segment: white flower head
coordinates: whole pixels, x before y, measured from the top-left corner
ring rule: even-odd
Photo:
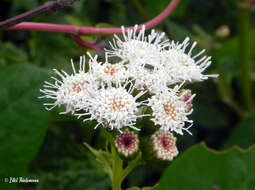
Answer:
[[[43,87],[46,89],[39,89],[44,95],[38,98],[45,98],[52,99],[55,101],[52,103],[45,103],[44,106],[52,106],[49,108],[46,107],[47,110],[50,110],[57,106],[60,107],[61,105],[65,106],[66,110],[65,112],[61,112],[60,114],[64,114],[70,112],[74,113],[77,108],[81,107],[81,106],[85,108],[86,103],[91,96],[90,92],[93,92],[93,86],[95,86],[90,74],[85,72],[85,56],[80,56],[80,62],[79,69],[80,70],[76,71],[74,64],[72,60],[71,61],[73,72],[71,75],[67,74],[64,70],[59,71],[55,69],[53,69],[55,73],[59,76],[60,80],[54,77],[50,77],[56,81],[53,84],[46,81]]]
[[[145,28],[144,24],[138,33],[138,25],[135,25],[133,29],[125,29],[122,25],[122,32],[123,40],[122,40],[116,35],[114,35],[113,43],[110,42],[111,50],[106,50],[106,51],[109,55],[110,56],[116,56],[127,62],[132,63],[130,62],[135,62],[139,59],[143,60],[145,64],[147,60],[152,60],[157,61],[161,60],[159,54],[161,50],[168,46],[168,40],[164,40],[164,33],[159,33],[154,30],[152,30],[150,34],[147,36],[145,36]]]
[[[88,53],[88,54],[90,58],[89,62],[91,67],[91,71],[93,74],[93,75],[97,81],[108,83],[112,83],[116,84],[118,82],[122,82],[129,78],[130,77],[129,73],[127,69],[122,62],[112,64],[108,62],[108,56],[109,55],[105,54],[105,62],[100,62],[97,60],[97,56],[93,57]]]
[[[192,123],[194,122],[186,117],[191,114],[193,110],[191,109],[188,113],[186,110],[186,103],[191,100],[194,96],[193,95],[190,99],[186,100],[187,102],[182,101],[178,95],[179,87],[180,89],[181,85],[179,86],[175,86],[175,88],[162,91],[162,92],[157,94],[153,96],[149,99],[148,105],[151,106],[153,113],[152,112],[153,119],[151,119],[155,124],[156,125],[160,125],[160,129],[166,131],[170,130],[182,135],[183,135],[183,130],[187,131],[190,135],[191,133],[187,130],[192,126],[190,125],[189,127],[185,128],[185,122]]]
[[[143,90],[134,97],[132,96],[132,92],[134,88],[128,80],[123,87],[120,82],[116,86],[110,86],[104,87],[96,91],[93,98],[89,100],[90,102],[90,106],[89,113],[81,114],[77,114],[79,117],[85,115],[91,115],[91,117],[83,121],[90,120],[97,120],[98,124],[94,127],[96,128],[101,124],[105,127],[112,129],[116,129],[120,131],[125,126],[132,128],[136,130],[140,130],[134,126],[136,123],[137,118],[140,118],[147,115],[139,115],[138,106],[145,105],[144,101],[140,102],[137,102],[137,99],[147,92]],[[125,88],[129,83],[130,85],[128,90]]]
[[[162,66],[163,65],[158,64],[154,62],[148,62],[145,64],[141,63],[131,64],[127,65],[128,67],[129,72],[134,81],[135,88],[139,90],[148,90],[148,92],[153,94],[154,93],[160,92],[162,89],[167,87],[167,74]]]
[[[195,59],[202,55],[205,51],[205,50],[200,51],[197,55],[192,56],[192,51],[195,47],[197,43],[198,42],[194,42],[191,46],[188,52],[186,52],[186,50],[190,43],[188,38],[186,38],[183,42],[179,44],[177,41],[177,43],[173,41],[171,42],[168,50],[165,50],[161,52],[162,56],[161,54],[162,64],[164,65],[169,76],[168,84],[175,84],[177,80],[177,82],[187,81],[192,82],[200,81],[208,79],[208,77],[218,77],[218,75],[217,74],[205,75],[201,73],[211,64],[211,57],[204,56],[198,60]]]

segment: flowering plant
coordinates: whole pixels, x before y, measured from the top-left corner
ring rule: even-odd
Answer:
[[[250,20],[254,4],[252,0],[245,0],[212,4],[208,1],[189,1],[171,0],[163,11],[166,1],[142,0],[123,1],[109,0],[59,0],[37,1],[5,0],[0,7],[0,36],[1,40],[0,53],[0,105],[2,109],[0,113],[0,189],[66,189],[107,190],[111,186],[113,190],[166,189],[231,189],[253,187],[254,158],[255,152],[254,145],[254,69],[251,65],[254,61],[254,31],[250,29]],[[234,145],[250,149],[244,150],[235,146],[229,150],[217,151]],[[133,23],[142,23],[133,27]],[[42,13],[43,17],[35,18]],[[52,15],[47,14],[52,12],[57,12]],[[172,13],[171,18],[165,19]],[[66,62],[71,58],[71,63]]]
[[[145,34],[145,25],[139,31],[137,25],[132,29],[126,29],[122,26],[122,37],[114,35],[114,40],[110,42],[111,48],[105,50],[105,56],[100,60],[97,54],[93,56],[87,52],[87,63],[85,56],[81,56],[79,65],[77,66],[71,61],[73,73],[68,75],[65,71],[53,69],[59,78],[52,77],[53,83],[45,82],[44,89],[40,90],[43,94],[40,98],[45,98],[52,99],[53,102],[44,104],[48,111],[55,107],[63,106],[66,110],[59,114],[71,113],[84,121],[97,120],[97,125],[93,128],[103,127],[108,135],[108,139],[106,139],[106,147],[111,144],[110,150],[100,151],[93,148],[89,145],[85,144],[96,157],[110,177],[112,181],[112,185],[113,189],[121,189],[121,184],[125,177],[129,173],[138,165],[142,163],[142,151],[139,147],[139,133],[145,126],[136,126],[137,120],[147,117],[154,123],[156,131],[150,138],[150,142],[146,145],[151,151],[151,156],[155,156],[156,159],[171,161],[178,153],[175,134],[183,135],[185,132],[192,134],[189,130],[194,122],[187,117],[193,112],[192,101],[195,96],[190,90],[183,88],[186,83],[190,83],[202,81],[212,77],[217,77],[217,74],[205,74],[201,73],[211,64],[211,57],[204,56],[200,58],[205,51],[204,49],[195,55],[192,55],[192,51],[196,45],[196,41],[192,44],[188,51],[186,50],[190,44],[188,37],[181,43],[168,40],[163,33],[159,33],[154,30],[148,35]],[[123,163],[127,158],[131,159],[123,170]],[[119,59],[117,62],[110,59],[114,57]],[[143,108],[148,108],[145,112]]]

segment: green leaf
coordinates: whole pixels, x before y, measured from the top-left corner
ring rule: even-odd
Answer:
[[[255,165],[254,161],[255,153],[255,148],[254,146],[249,149],[244,151],[237,147],[234,147],[228,151],[220,152],[208,149],[204,144],[199,144],[192,147],[185,152],[175,160],[173,162],[165,171],[162,177],[156,190],[165,190],[172,189],[176,190],[199,189],[232,190],[236,189],[240,190],[255,189]]]
[[[0,117],[1,124],[0,131],[1,144],[0,149],[1,154],[0,159],[0,177],[1,181],[5,177],[9,177],[22,176],[25,172],[29,164],[36,154],[39,147],[45,135],[48,126],[49,114],[43,107],[41,101],[37,98],[39,95],[39,88],[42,87],[43,82],[49,75],[43,70],[30,65],[21,64],[19,65],[12,65],[0,71],[0,108],[1,106]],[[0,189],[7,189],[12,187],[5,183],[0,183]]]
[[[223,147],[223,148],[227,148],[233,145],[237,145],[243,148],[246,148],[252,145],[253,144],[255,144],[255,136],[253,135],[251,135],[255,133],[255,112],[254,112],[247,118],[241,121],[235,128],[232,132],[230,136]]]
[[[83,144],[85,145],[96,158],[96,159],[101,165],[103,170],[108,174],[111,179],[113,175],[111,166],[112,162],[112,155],[108,152],[101,150],[99,150],[95,149],[85,142]]]

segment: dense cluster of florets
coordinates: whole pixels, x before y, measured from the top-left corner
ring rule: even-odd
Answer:
[[[191,54],[196,45],[195,41],[189,49],[190,42],[188,37],[181,43],[168,40],[163,33],[159,33],[154,30],[147,36],[145,34],[145,27],[138,28],[136,25],[133,30],[122,27],[122,37],[115,35],[113,40],[110,44],[110,49],[105,49],[105,56],[103,60],[99,59],[97,55],[93,56],[88,53],[88,62],[85,61],[85,56],[81,57],[78,72],[72,60],[71,62],[73,70],[73,74],[68,74],[64,71],[60,71],[54,70],[59,78],[51,77],[56,81],[53,83],[45,82],[44,89],[40,91],[44,94],[41,98],[46,98],[53,99],[53,102],[44,105],[52,107],[46,109],[51,109],[57,106],[65,106],[65,111],[60,113],[72,113],[85,121],[90,120],[95,120],[99,123],[94,127],[102,126],[114,130],[122,131],[123,127],[140,130],[136,125],[137,119],[146,116],[150,116],[155,125],[159,127],[160,132],[156,132],[151,139],[153,140],[154,149],[158,154],[167,156],[158,156],[159,158],[171,160],[178,152],[175,146],[175,138],[169,131],[183,135],[184,130],[191,134],[188,129],[192,126],[193,121],[187,118],[192,112],[192,99],[196,96],[187,89],[182,89],[185,84],[204,80],[210,77],[217,77],[217,75],[206,75],[201,73],[211,64],[211,57],[203,56],[205,49],[195,55]],[[158,136],[165,136],[168,142],[172,141],[166,150],[173,148],[170,154],[160,151],[162,148],[156,146],[164,146],[156,141]],[[150,107],[150,111],[146,114],[142,113],[141,108],[145,106]],[[122,146],[119,152],[125,153],[123,143],[116,143],[116,146]],[[108,60],[112,57],[117,57],[120,62],[112,62]],[[188,127],[184,127],[188,122]]]
[[[139,142],[138,135],[136,134],[132,131],[127,131],[127,130],[120,134],[118,135],[115,140],[115,145],[117,149],[117,151],[121,154],[126,157],[134,155],[138,150]]]

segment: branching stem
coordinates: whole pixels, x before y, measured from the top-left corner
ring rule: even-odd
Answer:
[[[66,33],[74,35],[80,35],[101,34],[107,35],[105,34],[122,33],[121,28],[110,28],[90,27],[85,27],[73,25],[69,25],[53,24],[45,23],[27,22],[23,22],[21,23],[13,26],[7,29],[8,30],[23,30],[42,31],[53,32],[62,33]],[[138,30],[142,28],[142,25],[145,25],[147,30],[157,25],[165,19],[171,14],[178,4],[180,0],[172,0],[163,12],[162,12],[157,16],[151,20],[147,22],[140,25],[139,24]],[[134,27],[127,27],[126,29],[130,28],[132,29]]]
[[[70,7],[76,0],[56,0],[52,2],[47,2],[44,4],[36,8],[26,12],[14,17],[1,22],[0,23],[0,29],[5,29],[22,22],[23,21],[27,20],[40,15],[43,14],[55,11],[58,9],[60,9],[66,7]]]

